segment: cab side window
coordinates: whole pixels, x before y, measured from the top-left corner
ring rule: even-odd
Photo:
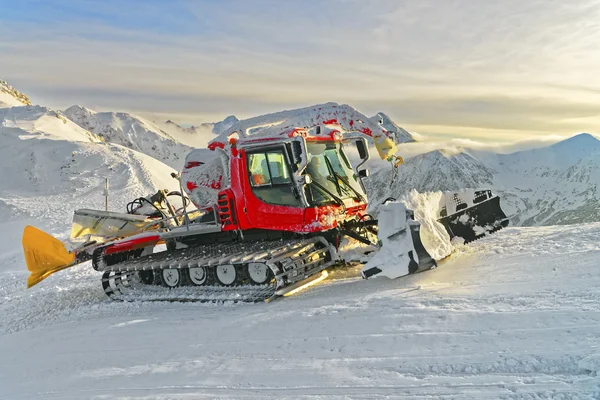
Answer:
[[[274,150],[265,152],[248,154],[248,168],[249,178],[253,193],[260,199],[269,204],[299,206],[300,204],[298,197],[295,194],[290,175],[289,170],[283,150]]]
[[[252,187],[258,187],[264,185],[270,185],[271,183],[269,171],[267,165],[267,159],[265,153],[257,153],[255,154],[250,154],[248,157],[249,170],[251,179],[250,180]]]

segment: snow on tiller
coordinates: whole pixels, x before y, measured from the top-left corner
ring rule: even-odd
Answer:
[[[378,237],[382,247],[362,269],[362,277],[367,278],[374,276],[386,276],[392,279],[398,277],[429,269],[437,264],[430,254],[425,248],[421,239],[421,227],[419,223],[414,221],[414,214],[399,202],[390,202],[380,206],[378,212],[379,230]],[[499,230],[508,225],[508,219],[500,207],[500,199],[489,190],[470,190],[466,189],[459,192],[446,192],[442,194],[437,221],[442,224],[451,239],[459,237],[467,243]],[[408,218],[402,218],[406,214]]]
[[[487,235],[485,233],[492,233],[509,225],[509,220],[503,211],[500,206],[500,198],[493,194],[491,190],[463,190],[455,193],[444,193],[445,204],[441,207],[439,222],[444,226],[451,238],[458,237],[462,238],[466,244]]]

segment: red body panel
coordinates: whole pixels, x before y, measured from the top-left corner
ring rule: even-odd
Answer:
[[[117,243],[112,244],[104,250],[104,254],[108,255],[141,248],[151,245],[154,245],[160,241],[160,235],[147,235],[149,236],[137,237],[132,239]]]
[[[328,230],[336,227],[339,219],[360,214],[366,209],[367,204],[355,203],[347,206],[346,214],[341,216],[341,207],[336,205],[305,208],[267,204],[253,194],[248,177],[246,154],[242,149],[236,157],[231,157],[231,187],[235,200],[235,213],[238,223],[235,228],[224,227],[225,230],[239,229],[243,230],[252,229],[259,229],[276,230],[292,232],[316,232]]]
[[[236,203],[236,211],[244,215],[244,218],[240,218],[240,227],[242,230],[256,228],[260,229],[279,230],[297,232],[304,232],[304,208],[267,204],[255,196],[251,188],[248,177],[246,158],[246,152],[241,150],[238,157],[232,157],[231,168],[232,191],[234,192]]]

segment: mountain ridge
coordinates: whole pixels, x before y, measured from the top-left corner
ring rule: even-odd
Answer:
[[[28,96],[22,93],[3,80],[0,80],[0,108],[16,106],[27,105],[32,105],[32,104]]]
[[[192,148],[179,142],[173,137],[155,124],[133,114],[122,112],[97,112],[78,105],[74,105],[63,111],[68,118],[83,128],[103,138],[104,141],[121,145],[143,153],[153,157],[176,169],[181,169],[186,155]]]

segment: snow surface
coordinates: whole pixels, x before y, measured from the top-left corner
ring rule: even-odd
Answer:
[[[600,336],[600,276],[597,271],[600,254],[600,224],[533,228],[509,228],[459,250],[436,269],[398,280],[376,279],[366,281],[356,278],[356,271],[332,271],[332,279],[296,296],[270,304],[228,305],[173,303],[121,303],[108,300],[100,289],[99,274],[84,264],[53,276],[29,291],[24,288],[26,274],[16,234],[24,224],[20,221],[0,225],[4,247],[0,261],[0,355],[0,398],[13,399],[41,398],[54,399],[170,399],[177,398],[290,399],[294,398],[339,399],[387,398],[392,399],[594,399],[600,395],[598,368]]]

